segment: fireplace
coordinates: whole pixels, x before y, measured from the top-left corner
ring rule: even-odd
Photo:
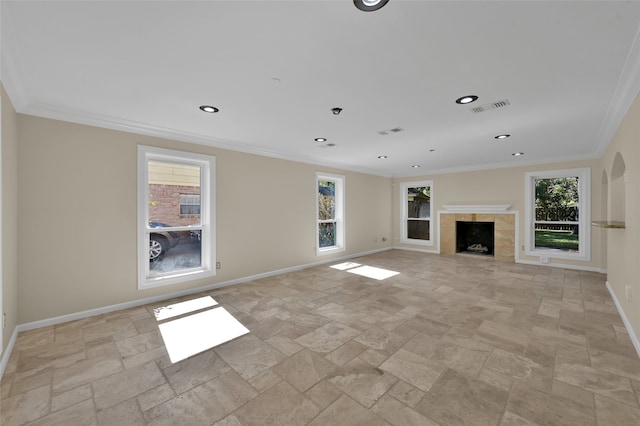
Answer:
[[[493,231],[488,231],[493,237],[492,243],[480,241],[465,241],[465,252],[469,253],[468,248],[474,244],[481,244],[473,248],[478,251],[470,251],[476,254],[481,253],[485,254],[489,253],[493,254],[478,257],[512,262],[516,260],[516,249],[518,245],[516,235],[518,212],[514,211],[508,211],[510,205],[445,205],[446,211],[438,212],[439,230],[439,250],[441,255],[455,255],[460,252],[457,236],[458,232],[458,222],[491,224]],[[486,253],[483,246],[487,246]]]
[[[463,253],[484,256],[494,257],[495,222],[456,221],[456,253]]]

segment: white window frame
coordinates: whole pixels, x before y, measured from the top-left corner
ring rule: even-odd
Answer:
[[[316,240],[316,255],[320,256],[343,251],[346,249],[345,240],[345,176],[336,174],[317,172],[316,174],[314,194],[316,195],[316,210],[315,214],[316,222],[315,230]],[[320,180],[331,181],[335,183],[335,218],[331,221],[320,221],[319,216],[318,187]],[[336,224],[336,245],[328,247],[320,247],[319,229],[321,223],[333,222],[334,220]]]
[[[215,156],[138,145],[138,190],[137,194],[138,212],[138,289],[140,290],[216,276],[215,261],[216,257],[215,206]],[[201,267],[183,270],[154,277],[149,277],[149,237],[151,230],[149,226],[149,198],[148,167],[149,161],[168,162],[200,167],[201,173],[200,179],[201,203],[200,226],[194,228],[193,226],[174,227],[170,230],[186,230],[201,229]]]
[[[434,245],[433,233],[434,223],[434,206],[432,201],[430,205],[429,230],[429,240],[413,239],[408,237],[407,223],[409,219],[414,220],[421,220],[414,218],[408,218],[408,189],[418,187],[430,187],[430,196],[433,201],[434,188],[432,180],[426,180],[424,181],[402,182],[400,187],[401,195],[400,197],[401,201],[401,225],[401,243],[408,244],[430,246]]]
[[[591,203],[590,199],[591,183],[590,168],[576,168],[525,173],[525,254],[531,256],[587,261],[591,261],[590,232],[591,228],[590,223]],[[535,248],[535,179],[541,179],[564,178],[563,177],[578,177],[578,213],[579,239],[578,252],[574,253],[558,251],[553,249]]]

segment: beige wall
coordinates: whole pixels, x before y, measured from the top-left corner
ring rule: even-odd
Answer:
[[[604,170],[609,185],[608,200],[601,200],[597,209],[607,211],[609,220],[620,220],[624,218],[626,225],[626,229],[609,229],[605,231],[608,251],[607,256],[608,281],[635,333],[636,338],[640,338],[640,251],[639,247],[640,235],[640,97],[634,102],[601,160],[595,173],[601,183]],[[625,166],[626,184],[624,177],[619,181],[611,179],[616,153],[621,153]],[[632,300],[628,301],[625,296],[625,286],[630,286],[632,293]],[[615,199],[619,196],[623,196],[623,202]]]
[[[22,115],[18,114],[19,151],[18,155],[20,234],[19,257],[19,324],[193,288],[343,256],[389,247],[391,231],[391,183],[390,179],[179,142]],[[217,161],[217,251],[222,267],[215,278],[141,291],[137,290],[136,246],[136,149],[138,144],[216,155]],[[346,199],[347,213],[346,252],[322,258],[315,255],[315,171],[346,175]]]
[[[15,325],[196,287],[315,262],[327,258],[315,256],[315,171],[346,175],[347,223],[347,251],[334,257],[400,245],[400,181],[433,180],[434,213],[447,204],[509,204],[520,213],[518,257],[532,262],[539,259],[524,256],[521,247],[524,242],[524,176],[525,172],[591,166],[592,190],[591,220],[617,219],[621,216],[609,200],[620,190],[609,188],[615,154],[621,153],[626,165],[627,182],[624,186],[626,230],[604,230],[592,227],[592,262],[552,260],[553,264],[608,269],[608,279],[636,333],[640,330],[640,286],[637,242],[640,238],[637,218],[640,205],[640,100],[635,102],[602,159],[595,160],[393,179],[344,171],[156,138],[15,114],[6,94],[2,91],[3,231],[3,308],[8,318],[3,345],[7,344]],[[136,288],[136,148],[141,144],[217,155],[217,246],[222,268],[214,279],[141,291]],[[625,285],[630,285],[635,299],[630,302],[625,299]],[[20,220],[20,237],[18,241],[18,216]],[[245,208],[249,201],[256,209]]]
[[[0,83],[1,97],[1,126],[2,130],[1,141],[2,150],[1,154],[2,164],[2,281],[2,312],[6,314],[6,326],[3,331],[2,351],[6,348],[18,322],[18,208],[17,199],[18,195],[17,166],[18,147],[17,130],[17,120],[15,111],[4,89]]]
[[[430,175],[415,177],[394,179],[393,202],[393,217],[394,245],[400,247],[415,248],[427,250],[438,250],[438,221],[437,212],[445,210],[443,206],[451,204],[465,205],[510,204],[510,211],[519,211],[519,224],[517,232],[519,239],[518,256],[522,261],[539,262],[539,257],[525,256],[522,247],[524,243],[524,212],[525,200],[524,193],[526,172],[587,167],[591,167],[591,199],[592,203],[591,220],[599,220],[601,210],[592,206],[599,206],[601,187],[601,176],[594,168],[598,161],[586,161],[566,162],[542,165]],[[433,180],[432,201],[434,216],[434,247],[413,246],[400,243],[401,228],[400,213],[401,196],[400,191],[400,182],[427,180]],[[605,267],[602,263],[601,229],[591,227],[591,262],[551,259],[552,264],[594,269],[599,270]]]

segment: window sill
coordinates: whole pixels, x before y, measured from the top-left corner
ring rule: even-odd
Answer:
[[[433,240],[423,240],[405,239],[401,239],[400,243],[410,245],[429,246],[433,246],[434,244]]]
[[[144,290],[174,284],[192,281],[194,280],[212,277],[216,275],[215,270],[209,269],[198,269],[194,270],[188,270],[183,272],[170,275],[148,278],[148,277],[139,283],[138,290]]]
[[[591,222],[592,226],[598,227],[606,229],[623,229],[627,228],[625,222],[617,221],[595,221]]]
[[[320,248],[316,249],[316,255],[319,256],[328,255],[334,253],[341,252],[345,251],[345,247],[341,247],[337,246],[336,247]]]
[[[535,250],[525,250],[525,255],[535,257],[547,257],[551,259],[573,260],[578,261],[584,261],[586,262],[591,261],[590,257],[584,254],[577,252],[568,252],[558,249],[539,249]]]

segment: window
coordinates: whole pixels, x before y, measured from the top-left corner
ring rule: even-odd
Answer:
[[[142,289],[207,277],[215,275],[215,223],[213,216],[215,209],[215,157],[204,155],[143,146],[138,146],[138,288]]]
[[[180,211],[180,215],[187,216],[200,216],[200,195],[188,194],[180,194],[180,205],[179,207]]]
[[[525,178],[525,200],[526,204],[525,217],[526,224],[525,243],[525,254],[530,255],[590,261],[590,169],[586,168],[526,173]]]
[[[318,255],[331,253],[345,250],[345,240],[344,236],[345,232],[344,217],[344,187],[345,177],[337,175],[316,173],[317,202],[316,204],[317,230],[317,242],[316,246]]]
[[[401,225],[402,233],[401,241],[408,244],[433,245],[432,234],[433,229],[432,216],[432,206],[431,199],[433,191],[433,181],[420,181],[418,182],[406,182],[401,184],[401,200],[402,204],[401,209],[402,221]]]

